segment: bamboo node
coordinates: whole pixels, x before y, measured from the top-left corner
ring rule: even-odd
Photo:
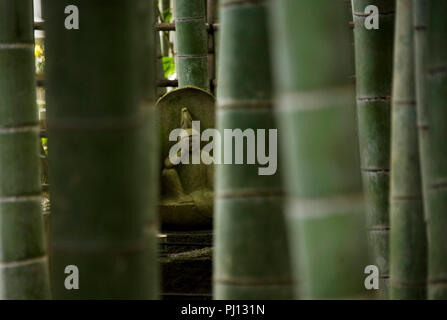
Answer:
[[[32,202],[36,201],[40,202],[41,201],[41,197],[40,192],[39,194],[32,195],[28,195],[8,196],[0,196],[0,203],[8,203],[27,202]]]
[[[43,263],[47,262],[48,258],[47,255],[45,255],[40,257],[22,260],[18,261],[8,262],[0,262],[0,269],[13,268],[27,265]]]

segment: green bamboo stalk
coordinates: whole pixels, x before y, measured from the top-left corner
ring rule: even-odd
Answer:
[[[33,5],[31,0],[23,1],[0,0],[0,299],[50,299],[47,256],[45,251],[43,221],[41,210],[41,202],[38,113],[36,103],[33,22]]]
[[[391,232],[390,237],[390,299],[424,299],[426,295],[426,266],[427,262],[426,251],[427,246],[425,224],[423,214],[422,191],[419,160],[418,135],[416,125],[416,111],[414,70],[413,21],[412,0],[397,0],[396,13],[395,48],[394,62],[393,85],[391,150],[390,215]]]
[[[216,40],[214,27],[213,27],[216,19],[215,14],[216,10],[215,7],[217,4],[215,0],[206,0],[206,20],[211,29],[210,30],[207,35],[207,41],[208,63],[208,71],[210,87],[210,91],[214,94],[215,90],[214,80],[216,79],[216,59],[215,48],[216,48],[215,44]]]
[[[282,183],[280,177],[280,169],[273,175],[259,176],[258,165],[235,165],[216,165],[215,207],[214,298],[219,299],[288,299],[292,297],[292,285],[289,264],[289,258],[283,209]],[[268,138],[268,129],[276,129],[272,108],[272,87],[267,22],[267,7],[271,1],[239,1],[221,0],[221,53],[219,57],[220,70],[218,84],[217,127],[222,134],[224,129],[266,129]],[[244,158],[246,162],[247,143],[244,147]],[[267,152],[274,152],[272,148],[267,148]]]
[[[277,93],[279,101],[278,114],[281,141],[283,148],[282,160],[288,170],[284,172],[289,200],[287,219],[292,256],[293,274],[300,284],[295,291],[295,296],[303,298],[333,298],[360,297],[366,293],[364,285],[364,270],[367,265],[367,247],[364,226],[362,187],[358,155],[358,142],[356,132],[354,87],[350,78],[352,74],[352,34],[347,25],[346,12],[346,2],[321,0],[306,1],[286,0],[275,0],[273,4],[273,38],[278,41],[275,46],[277,66]]]
[[[385,0],[353,0],[353,10],[356,58],[357,102],[361,165],[366,201],[366,213],[370,247],[373,255],[373,264],[379,267],[380,274],[380,292],[382,298],[387,298],[389,281],[389,199],[390,153],[391,99],[395,9],[395,1]],[[379,30],[368,30],[365,26],[366,15],[364,10],[370,5],[376,5],[379,10]]]
[[[179,87],[188,86],[195,86],[209,91],[208,66],[207,41],[207,36],[205,24],[206,20],[205,13],[205,0],[175,0],[174,3],[176,32],[177,60],[177,71],[179,83]]]
[[[447,299],[447,240],[446,236],[447,224],[447,161],[445,144],[447,140],[447,124],[445,110],[447,98],[447,45],[445,38],[447,31],[447,23],[445,16],[447,9],[447,1],[430,0],[428,5],[427,54],[425,62],[425,66],[426,95],[427,101],[425,106],[430,111],[426,116],[428,120],[428,130],[429,158],[427,184],[427,200],[429,226],[428,230],[429,256],[429,285],[428,294],[430,299]]]
[[[158,154],[153,141],[157,141],[152,104],[155,96],[155,70],[153,18],[153,2],[145,0],[109,0],[105,6],[103,0],[48,0],[45,7],[47,64],[46,69],[48,109],[47,119],[50,165],[50,192],[52,212],[52,285],[55,298],[82,299],[145,299],[157,297],[156,236],[155,209],[156,205]],[[66,30],[64,26],[64,8],[68,5],[76,5],[80,12],[80,30]],[[64,269],[68,264],[79,267],[79,290],[66,290]]]
[[[156,40],[155,39],[156,47],[156,75],[157,73],[156,79],[159,80],[164,80],[166,79],[164,70],[163,65],[162,56],[160,42],[160,36],[157,32],[155,36]],[[167,91],[167,88],[163,87],[158,87],[157,90],[157,96],[160,97],[164,95]]]
[[[161,45],[161,52],[162,56],[169,56],[170,45],[169,40],[169,31],[162,31],[161,33],[160,31]],[[170,0],[160,0],[159,6],[161,14],[161,18],[163,22],[166,22],[167,18],[167,14],[166,13],[170,8]]]
[[[426,66],[427,44],[428,10],[429,0],[413,0],[413,18],[414,40],[415,81],[416,95],[416,107],[419,150],[419,156],[421,171],[422,190],[424,210],[424,216],[426,224],[427,237],[430,237],[430,225],[428,216],[430,212],[428,203],[429,189],[429,184],[428,180],[430,173],[429,164],[430,166],[429,137],[429,121],[428,112],[429,110],[427,102],[425,72]],[[430,250],[434,246],[428,246],[428,277],[430,280],[430,254]]]
[[[161,32],[154,32],[155,34],[155,47],[156,69],[156,79],[159,80],[163,80],[165,79],[165,75],[164,71],[162,58],[163,56],[162,52],[163,46],[163,41],[167,39],[164,36],[162,42],[161,36],[164,34]],[[154,15],[154,21],[158,21],[158,1],[153,1],[154,9],[153,11]],[[157,97],[160,97],[164,95],[167,91],[167,89],[163,87],[158,87],[157,90]]]
[[[420,161],[421,167],[424,199],[426,199],[428,182],[427,178],[429,174],[428,167],[429,162],[428,139],[428,109],[426,103],[427,99],[425,86],[426,84],[424,72],[426,62],[427,40],[428,8],[429,0],[413,0],[413,16],[414,38],[415,73],[415,80],[417,107],[417,124],[419,135]],[[426,222],[428,223],[427,215],[429,210],[428,207],[424,207],[424,211]]]
[[[218,27],[214,32],[214,49],[215,63],[214,78],[217,79],[218,77],[218,65],[220,49],[220,32]],[[219,24],[220,16],[220,1],[218,0],[214,0],[214,7],[215,11],[214,16],[214,22],[215,24]],[[217,89],[217,82],[215,86],[215,92]]]

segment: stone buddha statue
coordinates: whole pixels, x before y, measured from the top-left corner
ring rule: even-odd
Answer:
[[[164,159],[161,177],[162,186],[161,191],[161,201],[160,210],[162,222],[164,226],[172,226],[176,228],[207,228],[212,225],[213,207],[213,165],[197,164],[173,164],[168,156]],[[189,143],[188,154],[184,155],[180,153],[184,149],[178,150],[178,158],[191,157],[193,150],[192,142],[194,138],[200,139],[200,133],[195,130],[192,125],[193,120],[188,108],[184,107],[181,110],[181,119],[180,123],[181,127],[184,131],[178,138],[178,142]],[[208,153],[203,150],[198,150],[201,157],[212,157]]]

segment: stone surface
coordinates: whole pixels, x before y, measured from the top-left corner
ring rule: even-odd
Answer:
[[[210,247],[178,253],[168,254],[161,258],[162,288],[162,296],[176,298],[183,295],[188,295],[190,299],[195,298],[205,298],[211,295],[212,254],[212,249]]]

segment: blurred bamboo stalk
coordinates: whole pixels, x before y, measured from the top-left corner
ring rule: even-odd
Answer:
[[[214,299],[292,299],[292,285],[290,272],[288,247],[286,239],[286,228],[283,213],[283,194],[280,169],[272,175],[259,175],[258,168],[259,164],[235,164],[233,153],[233,165],[228,164],[216,165],[216,172],[214,284]],[[266,129],[267,140],[269,129],[276,129],[272,108],[272,81],[271,77],[267,17],[270,1],[239,1],[221,0],[221,24],[219,66],[217,121],[217,128],[221,133],[225,129]],[[271,156],[276,151],[271,142],[265,147]],[[250,146],[244,145],[244,155]]]
[[[55,299],[155,299],[158,291],[156,255],[156,217],[158,169],[157,129],[154,124],[155,71],[153,16],[153,2],[145,0],[109,0],[105,6],[103,0],[47,0],[44,9],[46,27],[47,79],[47,119],[50,165],[50,189],[52,217],[52,285]],[[63,27],[66,16],[63,9],[69,5],[77,5],[80,11],[80,30],[68,30]],[[66,265],[76,265],[79,270],[80,286],[78,290],[67,290],[64,285]]]
[[[391,152],[390,217],[391,228],[390,239],[390,299],[426,299],[427,254],[426,229],[423,212],[422,189],[420,174],[418,138],[416,115],[414,59],[413,19],[412,0],[397,0],[393,84]]]
[[[416,121],[418,133],[419,153],[420,164],[423,202],[424,218],[426,224],[427,240],[430,235],[429,203],[428,199],[429,195],[429,185],[428,178],[430,174],[429,129],[429,112],[426,86],[427,84],[425,71],[427,63],[427,46],[428,10],[429,0],[412,0],[413,10],[413,19],[415,75],[416,103]],[[434,246],[429,245],[430,241],[427,241],[428,247],[428,279],[430,279],[430,255]],[[430,287],[430,283],[428,283],[427,294]]]
[[[447,28],[447,21],[445,15],[447,11],[447,1],[439,0],[429,0],[428,4],[427,29],[427,49],[422,81],[426,81],[425,94],[426,103],[425,107],[429,112],[424,116],[428,119],[427,128],[428,142],[429,162],[427,172],[429,172],[426,182],[427,188],[426,206],[429,210],[428,214],[429,272],[428,278],[429,282],[428,295],[430,299],[447,299],[447,175],[447,161],[446,152],[447,130],[446,104],[447,98],[447,44],[446,40]]]
[[[209,90],[210,86],[208,76],[208,64],[206,22],[206,15],[205,0],[174,0],[177,54],[176,56],[177,62],[177,72],[179,83],[179,87],[186,86],[195,86],[204,89]]]
[[[388,298],[389,274],[389,194],[390,160],[391,101],[395,11],[395,1],[383,0],[353,0],[353,11],[356,59],[357,107],[361,162],[361,166],[366,202],[366,212],[369,241],[373,258],[373,264],[379,267],[381,281],[379,286],[382,298]],[[365,22],[368,17],[365,13],[365,9],[371,5],[375,5],[379,10],[379,30],[370,30],[366,28]]]
[[[286,181],[289,203],[287,218],[294,276],[299,285],[295,291],[295,298],[351,298],[364,296],[366,292],[364,285],[364,272],[368,257],[364,225],[362,188],[357,147],[358,143],[356,132],[354,87],[350,78],[352,74],[352,34],[347,25],[346,1],[315,0],[311,1],[275,0],[273,4],[273,37],[277,42],[275,46],[277,66],[277,94],[279,99],[278,114],[282,147],[282,160],[286,169],[283,173]]]
[[[427,44],[428,8],[429,0],[413,0],[413,18],[414,40],[415,77],[417,116],[417,125],[419,136],[419,148],[422,178],[423,192],[423,198],[425,199],[427,195],[427,178],[429,173],[428,168],[430,155],[428,149],[428,114],[426,90],[426,81],[424,71],[426,67]],[[427,222],[428,207],[424,207],[424,214]],[[424,199],[424,206],[427,202]]]
[[[48,268],[48,261],[45,249],[43,219],[41,207],[38,110],[36,103],[33,20],[33,4],[32,0],[18,1],[0,0],[0,195],[0,299],[50,299]]]

